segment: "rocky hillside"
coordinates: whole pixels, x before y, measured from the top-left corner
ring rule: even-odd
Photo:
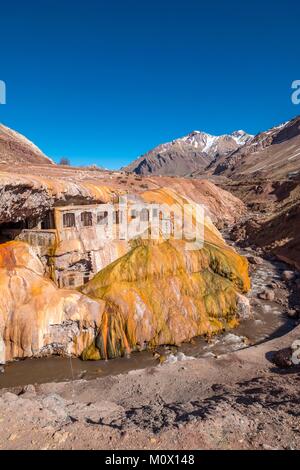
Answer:
[[[232,190],[239,191],[240,196],[247,202],[254,211],[254,215],[249,219],[236,226],[233,230],[233,237],[243,243],[250,244],[257,246],[266,253],[271,254],[288,263],[299,270],[300,268],[300,175],[296,175],[294,178],[269,181],[263,180],[250,183],[236,183],[231,186]]]
[[[0,164],[27,164],[46,165],[53,164],[53,161],[49,158],[33,143],[21,134],[1,124],[0,125]]]
[[[191,173],[195,171],[203,171],[215,158],[219,158],[238,149],[253,138],[242,130],[236,131],[229,135],[214,136],[201,131],[195,131],[181,138],[159,145],[124,168],[123,170],[142,175],[179,175],[183,176]]]
[[[300,116],[257,135],[247,144],[228,155],[222,156],[211,165],[209,169],[212,174],[234,177],[240,179],[244,177],[252,178],[253,176],[258,177],[266,177],[270,179],[274,179],[300,171]]]
[[[126,175],[120,172],[108,172],[87,170],[69,167],[65,168],[55,165],[47,166],[26,166],[14,167],[14,172],[6,165],[0,166],[0,224],[14,222],[32,217],[40,217],[55,205],[98,203],[111,201],[115,194],[133,193],[137,194],[163,187],[170,188],[198,203],[204,204],[208,214],[219,227],[225,224],[230,224],[239,219],[245,212],[245,206],[239,199],[208,181],[165,177],[142,178],[134,174]]]
[[[300,220],[300,116],[259,134],[247,145],[226,157],[221,159],[215,167],[210,166],[210,176],[219,184],[243,200],[254,213],[251,220],[245,221],[234,230],[236,239],[258,246],[266,253],[274,255],[298,269],[300,268],[300,238],[299,234]]]

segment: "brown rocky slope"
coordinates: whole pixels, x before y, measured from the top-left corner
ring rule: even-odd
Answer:
[[[237,196],[246,203],[253,216],[234,229],[236,239],[242,240],[246,243],[256,245],[267,253],[271,254],[299,269],[300,265],[300,129],[300,116],[257,135],[250,143],[220,161],[214,171],[213,181]]]
[[[245,205],[237,198],[208,181],[166,177],[148,177],[144,178],[134,175],[127,175],[121,172],[109,172],[97,171],[83,168],[61,167],[56,165],[42,166],[20,164],[15,166],[12,173],[10,165],[0,165],[0,224],[17,221],[31,217],[40,217],[54,206],[76,204],[89,204],[113,201],[115,194],[140,194],[146,191],[163,187],[171,188],[192,200],[205,206],[208,214],[218,226],[237,221],[246,213]]]
[[[0,163],[5,164],[18,164],[22,163],[26,165],[29,164],[44,164],[46,165],[53,164],[53,161],[49,158],[35,145],[29,140],[21,134],[1,124],[0,125]]]

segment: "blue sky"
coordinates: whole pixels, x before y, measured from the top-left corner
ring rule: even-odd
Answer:
[[[183,135],[195,129],[217,134],[229,132],[242,128],[251,133],[256,133],[290,118],[300,113],[300,106],[293,105],[290,98],[292,81],[300,78],[299,1],[225,1],[203,2],[199,0],[139,0],[87,0],[83,1],[51,0],[35,1],[2,2],[0,9],[0,80],[5,80],[7,87],[7,105],[0,105],[0,121],[24,134],[35,142],[47,154],[57,160],[61,157],[69,157],[73,165],[95,163],[111,168],[118,168],[158,144]]]

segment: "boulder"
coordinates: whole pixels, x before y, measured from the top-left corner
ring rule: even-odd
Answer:
[[[288,309],[287,312],[288,317],[295,319],[298,318],[298,312],[294,309]]]
[[[273,357],[273,361],[278,367],[285,368],[290,367],[294,365],[298,366],[300,363],[300,339],[296,339],[291,345],[291,347],[288,347],[274,353]]]
[[[295,273],[294,272],[289,270],[286,270],[282,272],[282,278],[283,280],[289,282],[287,281],[291,281],[294,280],[295,276]]]
[[[247,258],[250,264],[257,265],[262,265],[263,263],[263,259],[257,256],[251,255],[247,255]]]
[[[272,360],[275,365],[281,368],[287,368],[291,366],[292,366],[292,349],[289,347],[281,350],[277,351],[273,354],[273,356]]]
[[[239,293],[237,293],[237,312],[238,316],[242,319],[247,319],[251,317],[252,316],[250,302],[248,298],[246,296]]]
[[[293,365],[299,365],[300,363],[300,339],[298,339],[293,342],[291,346],[292,354],[291,360]]]
[[[275,299],[275,294],[273,290],[269,289],[265,289],[264,291],[258,294],[258,297],[261,299],[270,301],[274,301]]]

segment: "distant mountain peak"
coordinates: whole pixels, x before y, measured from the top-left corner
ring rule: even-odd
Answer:
[[[232,136],[238,136],[236,137],[247,134],[244,130],[240,129],[241,130],[237,130],[231,133]]]
[[[229,135],[234,138],[239,145],[243,145],[250,142],[254,137],[254,135],[249,134],[243,130],[236,130]]]

